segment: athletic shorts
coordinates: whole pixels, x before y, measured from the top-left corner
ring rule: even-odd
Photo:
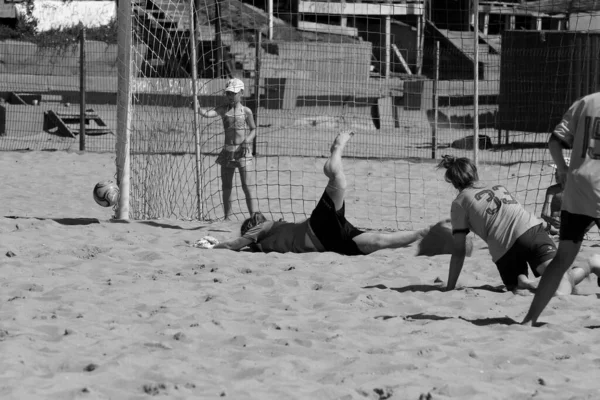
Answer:
[[[593,225],[595,223],[600,229],[600,218],[595,218],[590,216],[579,214],[574,214],[563,210],[561,213],[561,223],[559,233],[559,240],[569,240],[576,243],[581,242],[584,240],[585,235]]]
[[[538,266],[551,259],[555,256],[557,248],[555,243],[544,229],[543,224],[540,224],[531,228],[520,236],[511,247],[496,263],[499,272],[502,280],[508,290],[514,289],[518,283],[518,276],[522,274],[528,277],[528,265],[530,266],[534,276],[539,277],[540,275],[536,269]]]
[[[252,151],[245,145],[243,144],[241,145],[225,145],[219,154],[216,160],[216,163],[224,167],[231,168],[244,168],[251,165],[253,161]]]
[[[352,239],[364,232],[355,227],[345,219],[345,202],[340,210],[335,211],[335,206],[332,200],[325,191],[311,215],[309,220],[310,226],[326,251],[330,251],[345,255],[364,255]]]

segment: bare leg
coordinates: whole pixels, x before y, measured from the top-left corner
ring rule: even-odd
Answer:
[[[595,274],[597,276],[598,282],[598,286],[600,286],[600,254],[595,254],[589,259],[588,263],[590,270],[590,272]]]
[[[576,293],[576,285],[577,285],[590,275],[591,269],[592,259],[588,264],[583,266],[575,266],[571,268],[563,275],[556,293],[556,295],[566,295]],[[542,276],[550,262],[550,260],[536,268],[538,272]],[[598,269],[600,272],[600,263]],[[600,257],[597,261],[600,262]]]
[[[336,210],[341,209],[344,203],[345,191],[347,184],[345,175],[343,170],[342,159],[342,154],[346,144],[350,138],[355,134],[349,130],[341,133],[335,138],[330,150],[331,154],[323,168],[324,173],[329,179],[327,186],[325,190],[333,202]]]
[[[580,283],[592,273],[593,273],[598,277],[600,283],[600,254],[593,254],[588,260],[586,264],[582,265],[575,266],[569,270],[565,275],[569,276],[574,285],[576,285]],[[575,286],[573,289],[573,293],[576,293]]]
[[[253,170],[246,167],[240,167],[238,170],[240,175],[240,179],[243,191],[244,191],[246,202],[248,209],[250,215],[251,215],[258,211],[257,203],[255,195],[255,188],[253,176]]]
[[[423,238],[423,237],[430,228],[427,228],[420,231],[403,231],[390,233],[372,232],[365,232],[353,238],[353,240],[364,254],[369,254],[382,249],[391,249],[405,247]]]
[[[539,284],[529,310],[522,323],[535,325],[539,317],[559,287],[564,275],[571,266],[577,255],[581,246],[581,242],[575,242],[568,240],[560,240],[557,252],[553,260],[546,267]]]
[[[572,281],[569,273],[565,273],[562,277],[559,285],[556,291],[555,295],[567,295],[572,293],[574,289],[575,282]],[[546,269],[552,260],[548,260],[540,265],[536,268],[537,272],[541,275],[543,275]]]
[[[230,219],[232,206],[231,205],[231,197],[233,185],[233,180],[235,172],[235,168],[230,168],[222,166],[221,167],[222,193],[224,213],[224,219],[226,220]]]

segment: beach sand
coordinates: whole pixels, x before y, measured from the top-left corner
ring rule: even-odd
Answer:
[[[459,283],[463,289],[446,293],[436,290],[436,279],[446,280],[449,255],[415,258],[416,246],[378,252],[368,256],[346,257],[331,253],[301,254],[258,254],[194,248],[188,245],[208,234],[222,240],[236,236],[240,223],[162,220],[111,223],[112,209],[96,206],[90,193],[95,183],[115,174],[113,154],[82,154],[75,152],[1,152],[0,167],[4,177],[0,198],[0,399],[140,399],[152,397],[175,399],[533,399],[599,399],[600,385],[596,375],[600,364],[598,293],[595,278],[580,284],[581,295],[554,298],[539,321],[545,324],[538,328],[519,326],[532,298],[505,292],[485,246],[476,240],[473,257],[467,258]],[[587,241],[577,263],[596,251],[597,241]]]

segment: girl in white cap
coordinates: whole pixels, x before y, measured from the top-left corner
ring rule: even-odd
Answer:
[[[252,111],[240,103],[244,93],[244,83],[240,79],[234,78],[228,81],[224,92],[229,102],[212,109],[199,109],[199,115],[209,118],[221,117],[223,122],[225,138],[224,146],[217,158],[216,163],[221,166],[222,193],[225,221],[231,217],[231,195],[233,187],[233,180],[236,168],[239,172],[242,188],[244,192],[249,213],[251,215],[258,211],[254,190],[253,175],[253,156],[251,146],[256,134],[256,126]]]

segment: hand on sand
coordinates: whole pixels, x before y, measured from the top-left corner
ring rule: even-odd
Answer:
[[[192,244],[193,247],[205,249],[212,249],[215,245],[219,244],[219,241],[215,238],[211,236],[206,236]]]

